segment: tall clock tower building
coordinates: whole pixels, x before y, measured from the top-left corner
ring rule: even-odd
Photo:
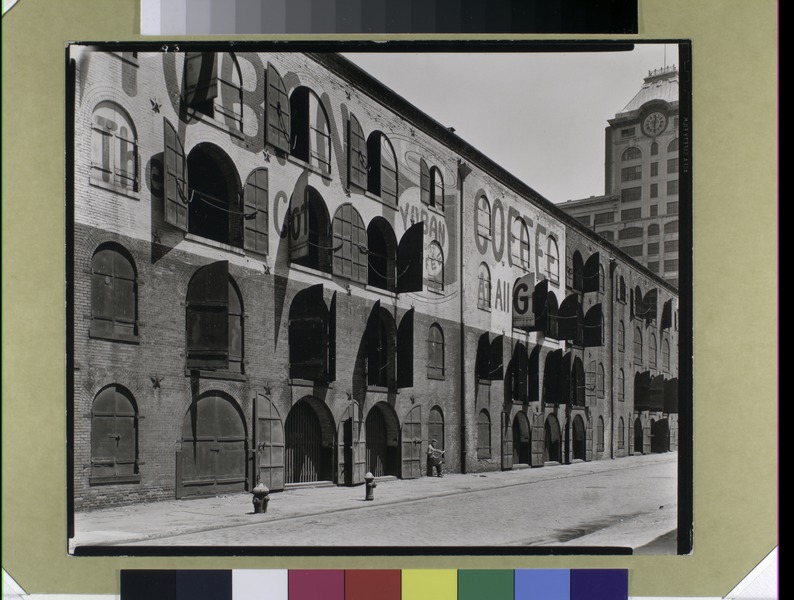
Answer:
[[[675,65],[650,71],[636,95],[608,123],[605,132],[605,195],[563,203],[561,208],[620,248],[639,262],[674,285],[678,285],[679,270],[679,74]]]

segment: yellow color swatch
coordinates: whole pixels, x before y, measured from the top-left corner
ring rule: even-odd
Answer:
[[[457,586],[457,569],[413,569],[402,571],[402,600],[457,600],[458,593]]]

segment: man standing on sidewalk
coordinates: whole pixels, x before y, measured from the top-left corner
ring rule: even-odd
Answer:
[[[437,439],[432,439],[428,446],[427,453],[427,472],[428,476],[433,476],[433,470],[435,469],[438,477],[443,477],[442,470],[442,458],[445,452],[445,451],[436,449]]]

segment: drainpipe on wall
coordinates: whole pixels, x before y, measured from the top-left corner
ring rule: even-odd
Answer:
[[[609,352],[610,362],[610,426],[611,428],[610,455],[611,460],[615,458],[615,423],[614,419],[615,413],[615,390],[614,385],[615,381],[614,360],[614,312],[615,308],[614,303],[614,273],[617,265],[615,257],[610,257],[609,274],[610,272],[610,284],[609,289],[610,299],[609,303],[610,309],[610,348]]]
[[[466,353],[464,295],[464,266],[463,241],[464,205],[463,182],[466,176],[471,173],[471,169],[458,158],[458,177],[457,175],[459,210],[458,237],[459,269],[460,327],[460,391],[461,395],[460,414],[460,448],[461,474],[467,474],[467,413],[466,409],[467,399],[467,384]]]

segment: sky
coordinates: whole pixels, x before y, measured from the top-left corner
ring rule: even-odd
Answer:
[[[639,44],[629,52],[554,53],[343,53],[346,57],[446,127],[455,127],[455,133],[552,202],[557,203],[604,194],[604,132],[608,120],[625,107],[639,90],[648,71],[667,65],[678,65],[677,45],[671,44]]]

